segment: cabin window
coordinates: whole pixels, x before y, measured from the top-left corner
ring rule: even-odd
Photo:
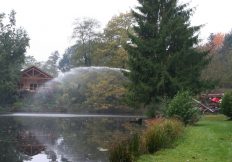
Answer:
[[[36,90],[37,88],[37,84],[30,84],[30,90]]]

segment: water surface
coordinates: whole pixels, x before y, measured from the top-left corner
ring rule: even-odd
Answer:
[[[141,130],[143,126],[130,121],[133,121],[140,116],[101,115],[89,115],[67,114],[37,114],[15,113],[13,114],[6,114],[0,115],[0,161],[3,162],[108,162],[108,149],[116,141],[124,139],[136,132]]]

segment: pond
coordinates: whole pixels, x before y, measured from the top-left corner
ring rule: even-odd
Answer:
[[[19,113],[13,114],[0,115],[0,161],[3,162],[108,162],[108,149],[117,141],[125,139],[129,136],[142,130],[143,125],[136,123],[135,120],[142,117],[137,116],[103,115],[87,115],[65,114],[22,114]]]

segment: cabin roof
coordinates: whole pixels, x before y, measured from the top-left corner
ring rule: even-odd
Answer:
[[[49,74],[46,72],[35,66],[31,66],[21,71],[21,75],[22,74],[26,73],[34,69],[35,70],[41,73],[47,77],[45,78],[49,78],[52,79],[53,77]]]

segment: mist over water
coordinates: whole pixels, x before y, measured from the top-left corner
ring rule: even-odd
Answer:
[[[55,81],[58,82],[62,82],[63,79],[66,79],[72,76],[73,75],[78,76],[76,75],[80,75],[84,73],[94,73],[92,72],[97,73],[113,71],[121,73],[121,72],[126,71],[124,72],[129,72],[129,70],[120,68],[113,68],[104,66],[102,67],[96,66],[93,66],[89,67],[82,67],[72,68],[70,71],[62,73],[63,72],[59,73],[58,77],[54,78],[51,82]]]
[[[48,118],[146,118],[145,116],[139,115],[141,116],[131,115],[108,115],[86,114],[70,114],[64,113],[66,114],[48,113],[13,113],[9,114],[0,114],[0,117],[31,117]]]
[[[119,68],[101,67],[79,67],[71,69],[69,72],[61,73],[60,72],[59,76],[46,83],[43,87],[39,88],[37,92],[22,109],[25,109],[26,112],[30,111],[39,112],[54,112],[77,113],[92,113],[96,114],[100,113],[109,114],[128,114],[133,113],[132,109],[126,105],[123,101],[126,91],[124,85],[128,83],[128,79],[124,76],[123,72],[128,72],[128,70]]]
[[[71,82],[75,82],[78,86],[78,83],[82,83],[82,76],[85,75],[89,74],[90,75],[94,75],[104,73],[114,72],[119,73],[121,74],[123,71],[128,72],[128,70],[126,69],[119,68],[103,67],[92,66],[90,67],[78,67],[70,69],[70,71],[64,72],[60,72],[57,77],[53,78],[52,80],[47,82],[45,85],[46,88],[54,88],[53,85],[58,83],[63,84],[66,82],[70,81]],[[44,87],[40,88],[39,88],[37,93],[42,93],[44,89]]]
[[[65,87],[67,82],[71,83],[77,86],[74,86],[74,88],[78,86],[80,84],[86,83],[91,79],[96,79],[96,76],[99,75],[109,74],[113,73],[115,75],[121,75],[123,78],[123,72],[129,72],[129,70],[120,68],[114,68],[103,66],[104,67],[93,66],[89,67],[79,67],[73,68],[69,71],[67,72],[60,72],[58,76],[54,78],[50,81],[46,83],[45,87],[50,88],[58,88],[53,86],[57,84],[58,83],[63,84]],[[44,88],[40,88],[37,93],[42,93]],[[90,76],[92,75],[93,77]]]
[[[52,161],[63,162],[108,162],[108,150],[115,141],[123,140],[134,133],[142,131],[143,126],[134,123],[130,123],[130,121],[135,120],[136,116],[96,116],[90,115],[80,116],[72,114],[65,115],[59,114],[10,114],[8,115],[0,116],[0,128],[1,126],[0,134],[0,161],[18,161],[21,159],[22,162],[48,162]]]
[[[25,112],[0,115],[0,161],[10,161],[14,162],[18,161],[27,162],[49,162],[53,161],[60,162],[108,162],[108,151],[115,141],[124,140],[135,133],[142,131],[144,125],[136,123],[137,119],[144,118],[144,116],[127,106],[122,100],[126,92],[124,85],[128,83],[128,79],[123,75],[123,71],[128,72],[128,70],[124,69],[104,67],[79,67],[62,74],[50,81],[40,88],[36,94],[27,96],[21,109]]]

